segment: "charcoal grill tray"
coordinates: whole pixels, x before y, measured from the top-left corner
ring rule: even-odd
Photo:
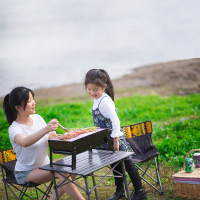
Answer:
[[[100,128],[102,129],[96,129],[95,131],[82,134],[74,138],[68,139],[69,140],[49,139],[48,141],[50,149],[50,166],[55,165],[62,165],[60,164],[54,163],[53,160],[52,155],[53,153],[58,154],[72,155],[72,164],[70,165],[66,165],[64,166],[71,167],[72,167],[72,170],[76,169],[76,155],[83,152],[87,150],[91,150],[96,147],[99,146],[105,142],[106,139],[110,144],[111,144],[109,136],[109,129],[104,129]],[[114,149],[112,147],[112,149],[114,153]]]

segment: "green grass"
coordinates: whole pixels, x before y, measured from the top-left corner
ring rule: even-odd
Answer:
[[[187,152],[193,149],[199,148],[200,140],[200,94],[192,94],[194,95],[182,96],[177,96],[163,97],[154,95],[126,97],[116,100],[115,103],[118,115],[120,119],[121,125],[128,125],[148,120],[151,120],[153,124],[153,140],[160,153],[159,160],[163,169],[161,180],[162,180],[165,193],[165,198],[170,199],[177,199],[173,179],[171,175],[176,172],[182,167],[184,158]],[[50,121],[53,118],[57,118],[62,125],[69,128],[73,128],[93,126],[91,110],[92,106],[92,101],[62,103],[51,105],[49,99],[46,105],[44,102],[36,104],[36,112],[44,118],[46,122]],[[0,135],[1,139],[0,144],[0,149],[10,148],[11,146],[8,135],[8,125],[1,105],[0,110]],[[102,187],[102,195],[103,195],[102,199],[107,198],[114,190],[114,183],[113,179],[105,180],[105,183]],[[149,198],[150,199],[164,199],[164,197],[156,196],[157,194],[149,189],[149,186],[146,186]],[[64,133],[62,129],[58,128],[57,133]],[[61,157],[55,157],[58,159]]]

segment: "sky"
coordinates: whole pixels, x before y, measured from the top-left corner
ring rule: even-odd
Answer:
[[[8,0],[0,0],[0,97],[11,91],[15,87],[23,85],[32,89],[57,86],[73,83],[79,83],[83,81],[85,73],[92,68],[101,68],[107,70],[112,79],[117,78],[131,72],[135,68],[145,65],[176,60],[195,58],[199,57],[200,47],[200,1],[196,0],[170,0],[166,1],[152,0],[124,0],[123,2],[118,0],[103,0],[99,1],[95,0],[61,0],[53,1],[45,0],[41,1],[37,0],[33,1],[18,0],[14,1]]]

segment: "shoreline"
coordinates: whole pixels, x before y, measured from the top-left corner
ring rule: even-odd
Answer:
[[[168,62],[142,66],[134,69],[132,73],[125,75],[120,78],[112,80],[115,91],[116,98],[127,96],[131,96],[136,94],[141,95],[145,95],[154,94],[167,96],[172,95],[186,95],[196,93],[200,93],[200,58],[192,58],[194,59],[180,60],[172,61]],[[63,101],[86,100],[88,95],[87,95],[83,84],[72,84],[56,87],[35,89],[34,91],[36,100],[52,99],[53,100],[59,99]],[[1,101],[5,97],[0,97]]]

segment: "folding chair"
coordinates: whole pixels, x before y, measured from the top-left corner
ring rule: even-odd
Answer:
[[[36,199],[35,194],[33,198],[28,189],[30,188],[34,188],[38,200],[39,198],[43,199],[47,199],[47,197],[51,197],[49,195],[50,192],[51,194],[51,190],[53,183],[53,181],[50,182],[48,186],[46,185],[48,184],[44,184],[40,185],[44,187],[40,188],[39,189],[40,184],[32,183],[34,182],[29,182],[25,184],[18,184],[15,178],[14,174],[14,170],[16,162],[16,156],[13,150],[14,149],[9,149],[1,151],[0,152],[0,162],[2,173],[2,182],[3,180],[6,195],[6,199],[9,200],[10,195],[14,196],[15,198],[19,200],[21,199],[25,196],[29,199]],[[41,193],[42,196],[40,196],[38,192],[42,192]],[[9,190],[12,193],[8,193]]]
[[[127,126],[122,126],[122,130],[126,139],[136,154],[132,158],[133,163],[134,163],[137,169],[141,171],[140,175],[141,179],[151,186],[152,187],[158,192],[162,195],[163,193],[160,179],[159,170],[159,166],[158,159],[159,153],[157,149],[153,143],[152,136],[152,126],[151,121],[147,121]],[[154,164],[155,169],[153,174],[157,177],[156,178],[149,174],[150,169],[152,164]],[[158,183],[159,187],[155,185]]]

